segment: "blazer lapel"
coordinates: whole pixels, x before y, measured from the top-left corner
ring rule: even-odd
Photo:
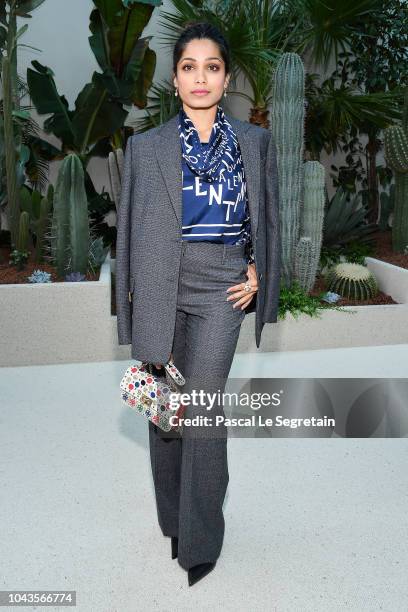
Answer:
[[[248,204],[251,220],[251,229],[253,238],[257,236],[259,209],[260,168],[260,152],[258,142],[258,138],[251,138],[250,123],[236,119],[228,115],[226,115],[232,126],[237,136],[241,151],[247,185]]]
[[[161,172],[163,176],[173,208],[181,228],[182,224],[182,176],[181,169],[182,161],[181,148],[178,130],[178,114],[160,126],[154,137],[155,141],[154,148]],[[258,224],[259,204],[260,152],[259,154],[258,139],[250,137],[250,123],[238,120],[226,113],[226,117],[234,128],[241,150],[247,185],[248,201],[253,239],[256,236]]]
[[[170,199],[181,228],[182,222],[182,160],[180,140],[178,130],[178,115],[176,115],[161,125],[155,136],[154,148],[161,172],[165,181]]]

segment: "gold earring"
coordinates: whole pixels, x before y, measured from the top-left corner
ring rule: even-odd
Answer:
[[[224,89],[224,97],[227,97],[226,89]]]

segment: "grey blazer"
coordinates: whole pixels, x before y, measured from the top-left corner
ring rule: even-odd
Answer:
[[[166,364],[171,354],[175,326],[177,293],[182,241],[182,160],[178,129],[178,114],[166,122],[145,132],[131,136],[127,141],[122,178],[122,188],[117,220],[116,269],[115,275],[118,340],[120,345],[131,344],[131,357],[138,360]],[[258,349],[264,324],[277,322],[280,279],[281,257],[278,179],[275,143],[269,131],[226,114],[235,131],[241,149],[246,178],[253,247],[259,288],[246,310],[247,314],[255,311],[255,339]]]

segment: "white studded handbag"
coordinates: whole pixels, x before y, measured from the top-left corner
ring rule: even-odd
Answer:
[[[181,434],[182,426],[178,419],[184,414],[184,407],[177,397],[180,393],[179,387],[185,384],[184,378],[171,359],[165,365],[165,377],[161,377],[152,373],[153,368],[151,363],[143,362],[139,365],[132,365],[127,368],[120,383],[121,399],[124,404],[145,417],[165,432],[174,431]]]

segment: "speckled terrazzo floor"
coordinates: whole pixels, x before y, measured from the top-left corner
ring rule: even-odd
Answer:
[[[186,573],[170,555],[170,540],[161,535],[156,520],[145,420],[120,405],[117,385],[128,361],[0,369],[1,407],[1,490],[0,521],[2,527],[0,589],[76,589],[79,612],[212,610],[300,612],[371,611],[406,612],[408,605],[406,570],[408,562],[408,445],[406,439],[231,439],[228,446],[230,481],[224,506],[226,525],[224,546],[215,570],[194,587],[188,587]],[[236,355],[230,376],[331,377],[407,377],[408,346],[378,347],[272,354]]]

